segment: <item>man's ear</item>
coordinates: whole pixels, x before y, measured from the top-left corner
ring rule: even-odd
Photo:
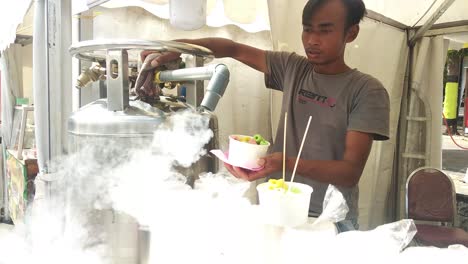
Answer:
[[[346,37],[346,42],[349,43],[353,41],[357,38],[360,28],[358,24],[352,26],[347,30]]]

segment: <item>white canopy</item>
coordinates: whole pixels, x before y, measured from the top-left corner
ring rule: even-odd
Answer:
[[[207,0],[207,25],[215,27],[223,26],[229,24],[233,24],[238,26],[249,32],[252,32],[269,29],[268,24],[268,5],[274,1],[266,0]],[[394,20],[408,27],[422,26],[432,16],[446,0],[414,0],[410,1],[404,0],[364,0],[367,9]],[[166,19],[169,17],[169,13],[168,0],[110,0],[101,6],[108,7],[138,6],[143,8],[161,18]],[[468,2],[465,0],[455,0],[454,2],[437,21],[437,24],[453,22],[464,22],[468,25]],[[74,13],[88,9],[82,0],[81,4],[75,4]]]
[[[404,0],[364,0],[367,8],[406,25],[410,27],[423,25],[434,12],[436,10],[442,5],[445,0],[410,0],[412,1]],[[463,21],[468,25],[468,1],[464,0],[456,0],[437,21],[436,24],[452,22]]]
[[[446,0],[364,0],[367,9],[371,10],[401,23],[409,27],[420,26],[424,24],[430,17]],[[268,5],[272,1],[264,0],[207,0],[208,14],[208,19],[207,24],[219,25],[222,23],[214,21],[214,18],[222,18],[224,14],[227,19],[220,19],[227,23],[238,24],[243,27],[247,24],[264,23],[268,13]],[[161,18],[169,18],[168,0],[110,0],[102,6],[107,7],[138,6],[146,9]],[[468,4],[466,0],[455,0],[451,7],[447,10],[437,22],[438,24],[443,23],[462,21],[468,22]],[[87,9],[84,1],[75,1],[75,11],[78,12]]]
[[[17,33],[17,29],[18,25],[22,23],[26,13],[31,3],[31,0],[18,0],[13,3],[10,1],[2,1],[0,4],[0,52],[7,48],[9,44],[14,42]]]
[[[274,1],[268,0],[207,0],[207,25],[213,27],[219,27],[227,25],[235,25],[248,32],[256,32],[270,29],[268,10],[268,5]],[[364,0],[367,8],[372,11],[394,20],[408,27],[421,26],[427,21],[446,0]],[[26,13],[27,9],[32,1],[30,0],[17,0],[13,5],[11,1],[1,1],[0,7],[0,51],[5,49],[9,43],[14,42],[14,29],[18,27]],[[73,13],[77,14],[88,9],[87,3],[92,2],[105,2],[102,6],[111,8],[127,6],[136,6],[141,7],[159,17],[165,19],[169,19],[169,0],[119,0],[95,1],[73,0]],[[437,21],[436,24],[449,23],[457,23],[457,25],[468,25],[468,1],[464,0],[456,0]],[[32,25],[28,24],[21,27],[23,34],[32,34]],[[455,35],[454,38],[461,42],[466,40],[463,36]],[[26,23],[32,22],[32,18],[25,18]],[[32,16],[32,12],[28,12],[27,16]],[[24,28],[29,29],[25,33]]]

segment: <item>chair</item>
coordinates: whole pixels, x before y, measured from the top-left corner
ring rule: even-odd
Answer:
[[[462,229],[454,227],[456,216],[456,202],[454,185],[451,179],[444,173],[437,169],[424,167],[417,169],[408,177],[406,184],[406,217],[416,221],[435,222],[434,224],[416,223],[417,231],[415,238],[417,241],[425,245],[439,247],[443,248],[453,244],[461,244],[468,247],[468,233]]]

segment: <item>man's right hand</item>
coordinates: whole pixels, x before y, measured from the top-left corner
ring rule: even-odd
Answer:
[[[153,83],[154,81],[154,72],[159,68],[159,70],[164,69],[162,70],[168,69],[169,70],[178,69],[180,64],[181,59],[179,53],[171,52],[165,52],[161,53],[156,51],[146,50],[142,52],[141,51],[140,55],[143,62],[135,83],[135,87],[131,90],[141,98],[148,97],[152,97],[160,95],[161,91],[159,87]]]
[[[177,60],[180,56],[182,54],[175,52],[163,52],[149,63],[151,63],[151,68],[156,68],[154,67],[160,66],[172,61]],[[158,53],[157,51],[149,50],[145,50],[140,53],[141,59],[143,61],[145,61],[146,57],[150,54],[154,53]]]

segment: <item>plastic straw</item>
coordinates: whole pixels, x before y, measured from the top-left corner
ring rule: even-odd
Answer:
[[[305,130],[301,145],[296,160],[292,175],[290,183],[292,183],[294,179],[297,167],[300,157],[303,147],[305,140],[307,136],[308,131],[312,118],[312,116],[310,116]],[[293,184],[289,184],[288,192],[291,188],[291,185]]]
[[[286,167],[285,163],[286,159],[286,142],[287,124],[287,118],[288,116],[286,111],[285,113],[284,124],[283,147],[283,175],[282,173],[283,182],[285,182],[285,173]]]

